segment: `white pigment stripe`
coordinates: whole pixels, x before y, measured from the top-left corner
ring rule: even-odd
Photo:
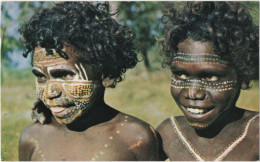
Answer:
[[[54,67],[47,67],[47,72],[50,77],[51,75],[50,74],[50,70],[54,69],[52,68]]]
[[[187,141],[183,136],[179,129],[178,128],[172,116],[171,118],[170,118],[172,125],[173,123],[173,125],[175,129],[178,134],[178,135],[181,139],[186,145],[186,146],[195,157],[197,160],[202,161],[206,161],[198,155],[193,149]]]
[[[257,115],[250,119],[247,124],[243,133],[241,137],[236,140],[218,157],[213,161],[219,161],[223,159],[224,157],[228,155],[228,153],[232,151],[236,145],[240,143],[246,136],[248,132],[249,127],[251,123],[255,118],[259,116],[259,114],[257,114]]]
[[[80,62],[80,66],[85,76],[85,79],[88,80],[88,77],[84,68]]]
[[[244,130],[240,137],[237,138],[233,143],[229,145],[225,151],[214,160],[215,161],[221,161],[236,147],[246,136],[248,132],[249,127],[253,120],[259,116],[259,114],[258,114],[254,116],[248,121]],[[194,157],[198,159],[196,160],[205,161],[202,157],[198,155],[187,141],[182,134],[180,130],[179,130],[177,125],[173,117],[170,118],[172,124],[174,128],[178,134],[178,136],[185,144],[185,145],[194,156]]]
[[[75,64],[75,66],[79,72],[81,78],[78,79],[84,79],[82,75],[81,71],[77,64]]]

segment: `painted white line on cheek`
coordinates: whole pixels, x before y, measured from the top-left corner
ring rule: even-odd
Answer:
[[[83,72],[85,76],[85,79],[88,80],[88,77],[84,68],[80,62],[80,67],[81,67]]]
[[[79,72],[79,74],[81,78],[78,79],[84,79],[82,75],[81,71],[77,64],[75,64],[75,66]]]

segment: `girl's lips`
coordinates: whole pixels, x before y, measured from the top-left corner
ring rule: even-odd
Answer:
[[[72,106],[68,108],[67,107],[63,108],[65,107],[54,107],[50,108],[52,112],[53,115],[58,118],[65,118],[69,116],[74,113],[74,112],[76,108],[75,106]]]
[[[53,107],[51,108],[50,108],[53,113],[59,113],[65,110],[66,108],[57,107]]]

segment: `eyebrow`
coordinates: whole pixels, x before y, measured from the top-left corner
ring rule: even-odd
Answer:
[[[72,72],[76,74],[76,71],[75,70],[70,68],[71,67],[63,66],[60,66],[56,67],[48,67],[47,70],[50,75],[53,71],[63,71]]]
[[[76,73],[74,71],[70,69],[58,68],[56,69],[52,69],[50,70],[50,74],[57,72],[63,72]]]
[[[186,71],[182,68],[180,68],[176,66],[172,65],[170,66],[171,70],[178,71]]]
[[[225,70],[219,70],[213,71],[215,70],[203,70],[198,73],[201,75],[207,75],[208,74],[222,76],[224,75],[228,72]]]

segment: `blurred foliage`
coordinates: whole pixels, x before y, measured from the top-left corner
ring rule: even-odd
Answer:
[[[3,72],[2,68],[1,70],[1,85],[3,85],[4,81]]]
[[[253,22],[258,25],[259,25],[259,2],[248,1],[246,2],[240,2],[245,5],[246,5],[253,19]]]
[[[1,47],[1,61],[2,65],[9,66],[10,66],[10,59],[7,54],[15,51],[22,50],[22,44],[19,39],[21,38],[17,31],[19,27],[19,25],[23,23],[29,19],[35,12],[43,8],[45,8],[51,5],[53,3],[49,2],[13,2],[9,1],[11,2],[2,2],[1,7],[2,12],[1,19],[1,38],[2,42]]]
[[[141,53],[143,57],[145,67],[146,67],[149,72],[151,70],[150,63],[148,57],[148,51],[154,44],[155,46],[156,41],[155,37],[160,37],[161,35],[161,31],[160,27],[162,27],[162,24],[160,23],[161,11],[161,2],[142,2],[135,1],[131,2],[122,2],[118,3],[119,14],[117,18],[119,22],[125,22],[123,23],[133,29],[136,33],[136,38],[135,43],[137,48]]]
[[[156,38],[163,38],[162,32],[163,24],[160,23],[160,19],[162,15],[162,11],[163,7],[167,4],[182,5],[187,2],[146,2],[132,1],[130,2],[116,2],[116,5],[119,10],[119,12],[116,18],[118,21],[132,28],[136,33],[136,39],[135,43],[137,48],[142,55],[143,60],[145,65],[149,71],[153,71],[154,69],[158,69],[156,64],[160,63],[160,59],[155,59],[158,52],[156,46]],[[48,1],[28,2],[17,2],[12,1],[8,2],[2,2],[1,7],[2,12],[1,19],[1,37],[2,43],[1,54],[2,56],[1,61],[2,65],[7,66],[11,66],[10,62],[12,61],[8,56],[8,54],[13,52],[22,50],[22,45],[19,39],[21,38],[17,31],[20,24],[21,24],[28,20],[34,13],[39,11],[44,8],[52,6],[53,2]],[[250,13],[252,16],[255,23],[259,25],[259,2],[240,2],[248,6]],[[153,66],[155,62],[156,67]],[[153,59],[151,63],[150,61]]]
[[[7,11],[9,10],[11,6],[10,3],[4,2],[3,2],[1,7],[2,13],[1,18],[3,22],[1,22],[1,38],[2,42],[1,51],[1,62],[2,64],[10,61],[10,60],[7,55],[8,52],[21,48],[21,46],[17,40],[17,37],[13,35],[8,33],[7,30],[9,28],[14,25],[15,21],[11,16],[9,12]]]

